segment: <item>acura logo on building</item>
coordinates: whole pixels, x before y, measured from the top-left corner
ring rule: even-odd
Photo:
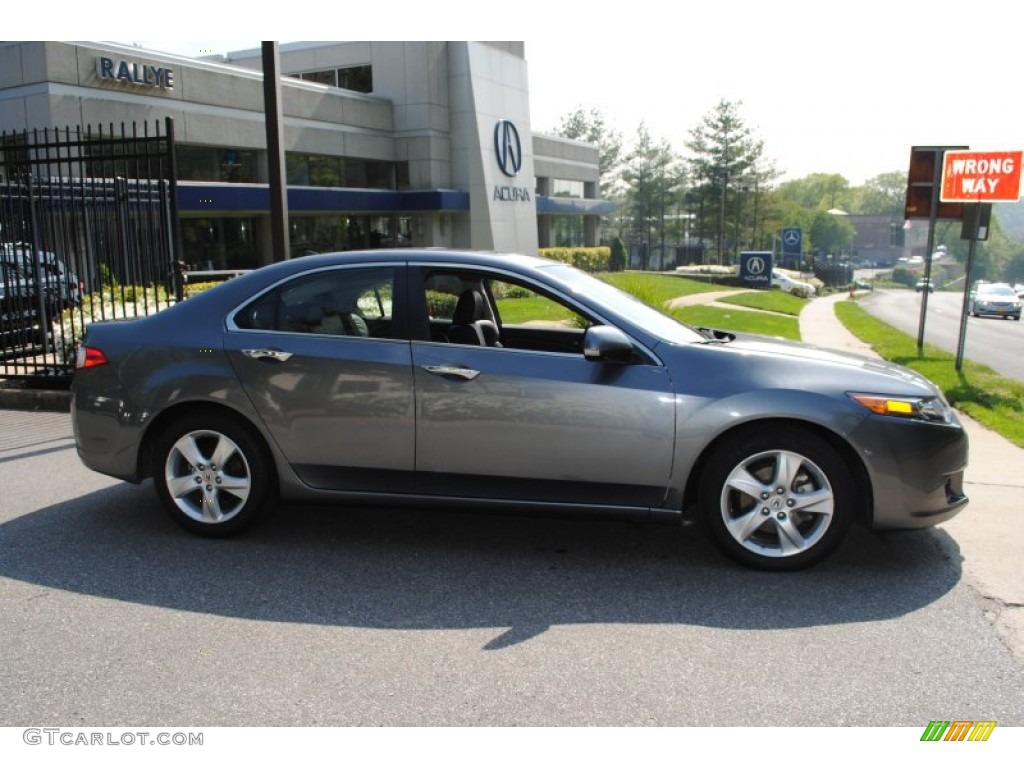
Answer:
[[[765,261],[762,257],[756,256],[757,257],[752,257],[747,260],[746,265],[747,272],[752,275],[761,275],[765,270]]]
[[[495,151],[498,165],[503,174],[509,177],[514,177],[520,172],[522,165],[522,149],[518,131],[513,123],[508,119],[497,121],[494,133],[494,139]]]

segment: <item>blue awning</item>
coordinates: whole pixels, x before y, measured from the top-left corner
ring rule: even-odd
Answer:
[[[442,189],[412,190],[407,191],[308,187],[288,187],[288,207],[290,213],[319,213],[342,212],[365,213],[390,213],[426,211],[457,212],[469,210],[469,194],[460,190]],[[267,213],[270,208],[269,186],[265,184],[178,182],[178,203],[180,212],[189,214],[204,213],[211,215],[217,214],[250,212]]]

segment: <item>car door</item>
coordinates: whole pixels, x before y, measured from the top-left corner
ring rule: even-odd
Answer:
[[[574,305],[544,292],[542,286],[479,271],[435,268],[410,273],[410,296],[418,289],[424,293],[423,305],[430,308],[430,331],[422,330],[412,344],[417,420],[417,492],[431,495],[571,504],[647,507],[662,504],[669,481],[675,430],[674,396],[668,371],[650,354],[641,355],[630,365],[586,361],[582,353],[583,326],[589,321]],[[443,317],[436,316],[436,307],[454,302],[439,300],[436,287],[451,284],[450,292],[478,290],[486,296],[484,322],[500,324],[499,347],[445,341]],[[495,300],[494,284],[511,285],[522,298]],[[514,323],[501,320],[519,312],[519,300],[526,311]]]
[[[410,347],[404,328],[402,305],[402,269],[391,266],[360,266],[320,270],[295,277],[254,299],[232,316],[225,337],[225,348],[241,382],[276,443],[303,482],[318,488],[370,492],[409,492],[413,487],[415,424]]]

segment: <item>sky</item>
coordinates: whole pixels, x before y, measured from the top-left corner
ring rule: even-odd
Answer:
[[[1021,96],[1021,12],[1004,0],[910,2],[903,0],[859,0],[845,3],[733,0],[697,4],[631,0],[626,3],[543,2],[534,0],[489,5],[478,0],[384,0],[350,4],[307,0],[294,15],[281,10],[246,12],[241,5],[178,0],[174,4],[132,5],[130,13],[97,13],[95,6],[56,0],[67,12],[50,15],[45,28],[29,19],[22,38],[113,40],[186,55],[257,47],[260,37],[274,35],[282,42],[320,36],[350,39],[512,39],[525,41],[530,84],[531,126],[534,131],[552,131],[576,107],[599,110],[628,146],[642,121],[655,140],[665,139],[682,155],[690,131],[723,99],[739,103],[739,114],[786,180],[814,173],[839,173],[855,186],[880,173],[907,170],[912,145],[968,146],[976,150],[1024,150],[1024,100]]]

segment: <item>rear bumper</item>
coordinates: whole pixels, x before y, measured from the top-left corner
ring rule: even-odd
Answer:
[[[142,432],[140,428],[131,423],[129,410],[120,398],[84,393],[73,386],[70,409],[71,418],[78,455],[85,466],[94,471],[131,482],[139,482],[139,449]]]

